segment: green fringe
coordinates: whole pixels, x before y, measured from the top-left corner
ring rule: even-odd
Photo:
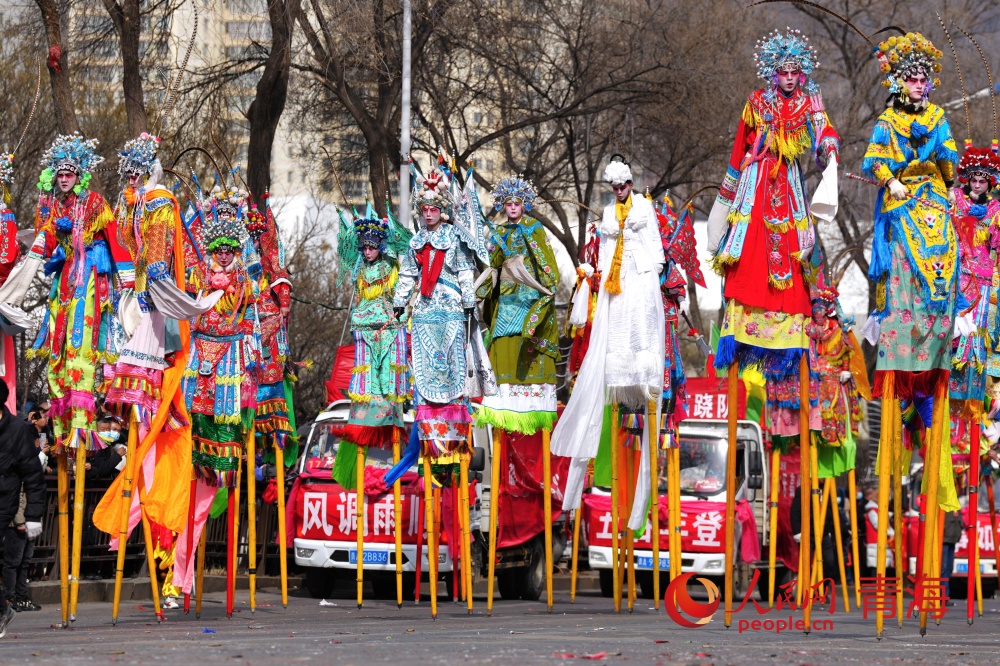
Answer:
[[[332,476],[333,480],[348,490],[354,490],[356,485],[356,475],[358,446],[356,444],[341,440],[338,447],[332,471]]]
[[[209,518],[216,519],[228,510],[228,499],[229,489],[225,487],[219,487],[212,504],[210,505],[209,512]]]
[[[543,429],[551,431],[557,419],[557,414],[553,412],[538,411],[522,413],[505,410],[500,410],[482,406],[476,413],[475,422],[476,426],[490,425],[508,432],[514,432],[526,435],[532,435]]]

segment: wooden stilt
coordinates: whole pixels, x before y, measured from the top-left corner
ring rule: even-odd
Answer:
[[[620,427],[619,408],[618,404],[613,404],[611,410],[611,475],[612,549],[613,599],[615,612],[621,612],[621,582],[619,542],[620,531],[619,514],[619,493],[618,486],[619,464],[619,431]]]
[[[426,538],[425,529],[425,510],[417,510],[417,536],[415,566],[415,582],[414,601],[415,605],[419,605],[421,596],[422,563],[424,547],[424,543]]]
[[[227,522],[227,561],[226,584],[226,616],[231,619],[234,608],[235,575],[236,563],[236,544],[237,540],[236,513],[238,509],[236,498],[235,488],[229,488],[228,493]]]
[[[812,567],[812,582],[813,586],[820,585],[826,578],[821,556],[815,550],[822,550],[822,541],[825,537],[827,527],[826,521],[829,505],[825,486],[819,490],[820,496],[819,506],[814,508],[814,524],[821,535],[820,544],[820,548],[814,550]],[[820,597],[824,595],[825,585],[817,588]],[[814,483],[818,476],[818,472],[815,467],[812,471]],[[814,445],[813,452],[815,453],[817,449]]]
[[[627,601],[629,614],[633,612],[636,596],[636,587],[634,549],[634,531],[626,525],[625,530],[626,564],[627,568]],[[636,478],[636,454],[641,452],[637,452],[630,448],[625,448],[627,473],[626,488],[627,502],[625,516],[625,523],[631,515],[634,506]]]
[[[859,526],[858,522],[856,494],[857,494],[855,469],[852,467],[848,472],[849,512],[850,518],[852,558],[853,566],[853,573],[856,607],[861,608],[861,596],[860,567],[858,535]]]
[[[256,605],[257,529],[256,494],[256,445],[254,428],[252,425],[248,431],[245,444],[246,454],[247,503],[248,507],[247,525],[248,531],[248,566],[249,604],[251,613],[255,613]]]
[[[122,487],[121,514],[119,526],[119,534],[113,606],[112,623],[116,625],[120,604],[126,551],[128,536],[128,525],[132,499],[133,483],[137,466],[136,453],[138,438],[138,425],[133,415],[130,419],[127,442],[125,472]],[[70,621],[74,619],[71,609]]]
[[[800,471],[802,475],[802,512],[801,523],[802,535],[800,547],[805,549],[802,561],[805,571],[800,573],[800,585],[804,580],[807,587],[810,579],[809,537],[811,521],[810,503],[807,497],[806,489],[813,487],[811,479],[812,457],[811,435],[809,428],[809,373],[807,356],[804,352],[800,358],[799,371],[800,406],[799,410],[800,446]],[[803,614],[805,633],[809,633],[811,629],[812,590],[806,589],[803,594]],[[734,395],[732,404],[736,404]]]
[[[551,434],[550,429],[542,429],[543,486],[543,512],[544,524],[546,597],[547,611],[551,614],[553,607],[553,567],[552,534],[551,466],[550,438]]]
[[[70,620],[75,621],[79,589],[79,581],[82,551],[83,524],[84,519],[86,447],[86,441],[78,438],[76,453],[76,470],[73,500],[74,513],[73,518],[73,533],[70,590]]]
[[[487,588],[487,614],[492,616],[495,582],[495,572],[498,531],[498,521],[501,475],[501,461],[503,441],[503,431],[495,426],[492,430],[491,474],[491,482],[489,508],[489,546]]]
[[[572,550],[570,593],[570,598],[571,604],[575,602],[577,587],[579,551],[580,527],[581,523],[582,505],[573,511],[572,520],[573,518],[573,535]]]
[[[437,575],[438,551],[436,535],[435,506],[435,494],[433,490],[433,481],[430,457],[425,455],[423,459],[425,506],[426,515],[428,550],[428,567],[431,609],[432,618],[437,619]]]
[[[284,451],[276,442],[275,449],[276,483],[277,497],[277,508],[280,574],[282,605],[287,608],[288,602],[288,591],[287,538],[285,504],[286,499],[285,486],[285,474]]]
[[[202,604],[204,585],[205,561],[206,554],[207,530],[203,528],[199,542],[197,553],[196,566],[196,580],[195,584],[196,604],[196,619],[201,617]]]
[[[453,601],[457,602],[460,598],[465,600],[464,577],[460,569],[460,564],[464,566],[464,560],[460,563],[463,553],[460,541],[450,549],[452,554]],[[461,495],[459,486],[458,473],[453,469],[448,475],[451,481],[452,499],[452,517],[454,528],[454,533],[460,535],[464,529],[464,522],[461,518],[459,511],[460,499]]]
[[[356,567],[356,600],[358,609],[362,609],[363,601],[364,567],[364,540],[365,506],[364,478],[366,459],[366,447],[358,445],[356,455],[356,488],[355,492],[356,498],[356,546],[357,550]]]
[[[768,606],[773,608],[777,574],[776,559],[778,517],[777,513],[780,481],[780,451],[776,448],[772,448],[771,455],[770,485],[769,492],[769,517],[768,568],[769,572],[768,591]]]
[[[393,522],[394,528],[396,584],[397,594],[397,607],[401,609],[403,602],[402,548],[402,532],[401,483],[398,478],[393,484],[394,518]],[[400,439],[400,428],[394,428],[392,447],[394,465],[399,463],[401,454]]]
[[[938,513],[937,536],[937,541],[935,549],[935,562],[934,566],[935,576],[946,577],[950,577],[951,573],[942,571],[942,561],[941,563],[943,544],[943,537],[945,517],[945,512],[940,508]],[[941,588],[941,594],[936,604],[937,610],[942,610],[944,602],[943,584]],[[941,613],[935,619],[936,624],[940,626],[941,620]]]
[[[881,405],[881,418],[878,458],[879,475],[878,496],[877,561],[876,574],[878,582],[876,620],[876,637],[882,639],[884,627],[885,585],[889,516],[890,491],[895,411],[896,399],[891,396],[893,388],[890,379],[886,378]],[[900,563],[895,563],[898,573]]]
[[[938,497],[939,475],[943,437],[943,422],[945,417],[947,379],[939,381],[935,388],[931,432],[926,448],[927,454],[925,469],[927,494],[926,505],[926,513],[928,521],[937,519],[939,504]],[[924,569],[923,573],[924,579],[938,577],[933,568],[934,552],[937,541],[937,529],[926,528],[923,549]],[[920,634],[926,636],[927,612],[920,612]]]
[[[726,480],[726,496],[725,537],[725,561],[724,624],[727,629],[732,624],[735,557],[734,538],[735,516],[735,503],[737,444],[737,365],[735,361],[729,365],[727,391],[728,403],[728,438]]]
[[[815,584],[823,579],[824,566],[822,552],[822,543],[824,536],[824,532],[826,512],[822,507],[822,492],[819,488],[818,469],[818,448],[810,445],[810,460],[812,496],[812,522],[815,541],[814,546],[812,572],[811,581]],[[822,596],[822,586],[817,590]]]
[[[660,429],[656,419],[656,401],[650,400],[647,405],[648,430],[650,437],[649,445],[650,467],[650,511],[651,525],[649,526],[651,538],[652,562],[652,579],[654,608],[658,610],[660,601],[660,534],[659,511],[659,433]]]
[[[828,501],[832,503],[834,508],[834,531],[835,543],[837,554],[840,583],[843,592],[844,600],[845,612],[850,612],[850,592],[848,587],[841,526],[841,516],[837,501],[835,482],[831,477],[826,480],[826,492],[828,497]]]
[[[459,502],[459,512],[462,527],[461,536],[461,560],[463,579],[463,587],[468,613],[473,614],[472,573],[471,544],[471,519],[469,511],[470,500],[469,495],[469,479],[470,453],[466,452],[461,455],[460,464],[459,492],[458,496]]]
[[[186,555],[188,567],[190,570],[190,565],[194,560],[194,552],[195,548],[194,543],[194,525],[196,502],[196,497],[197,481],[193,477],[190,483],[189,508],[188,519],[185,534],[187,548]],[[184,593],[183,606],[185,615],[190,612],[190,603],[191,597],[190,592]]]
[[[145,481],[140,472],[138,483],[138,488],[140,503],[141,523],[143,531],[145,546],[147,565],[149,572],[151,587],[151,599],[158,622],[163,622],[163,614],[160,599],[160,593],[154,549],[155,545],[152,536],[150,522],[146,514],[145,507],[146,496]]]
[[[903,474],[902,463],[902,424],[901,413],[897,415],[898,403],[893,408],[894,420],[893,418],[892,457],[894,556],[897,574],[901,582],[896,587],[896,616],[898,628],[903,628],[904,610],[904,601],[903,597],[905,574],[908,562],[903,552],[903,545],[905,537],[903,530],[903,497],[902,480]],[[898,574],[902,569],[903,575]]]
[[[59,546],[59,572],[60,580],[61,624],[65,629],[69,624],[69,587],[70,565],[69,534],[68,452],[62,452],[56,456],[57,466],[57,487]]]

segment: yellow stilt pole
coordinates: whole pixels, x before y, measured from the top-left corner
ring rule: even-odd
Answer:
[[[64,628],[69,626],[69,588],[70,566],[69,535],[68,454],[64,452],[56,455],[57,465],[57,484],[59,547],[59,561],[61,616],[61,623]]]
[[[894,418],[893,425],[892,452],[893,480],[893,517],[894,541],[894,561],[896,565],[896,574],[900,581],[896,588],[896,615],[898,627],[903,628],[904,610],[904,603],[903,594],[905,585],[901,584],[905,579],[908,563],[903,556],[903,540],[905,536],[903,531],[902,450],[902,422],[900,413],[899,418]]]
[[[546,570],[545,574],[547,611],[551,614],[553,607],[553,576],[552,527],[551,476],[550,429],[542,429],[543,484],[543,498],[545,561]],[[470,614],[471,612],[471,593],[470,595]],[[464,562],[462,566],[467,566]]]
[[[855,469],[853,468],[848,471],[849,504],[853,571],[856,607],[861,608],[861,592],[859,551],[858,534],[859,526],[858,522],[856,494],[857,494]]]
[[[582,508],[582,502],[581,506],[573,511],[573,539],[572,548],[571,579],[570,598],[571,604],[575,602],[577,587],[580,531]]]
[[[436,533],[433,482],[430,457],[425,455],[423,461],[426,521],[427,531],[428,555],[428,570],[432,619],[437,619],[437,597],[438,551]]]
[[[495,572],[498,531],[498,522],[502,451],[503,441],[503,431],[495,426],[492,430],[492,437],[493,449],[491,455],[491,483],[489,509],[489,549],[487,590],[487,614],[492,615],[495,581]]]
[[[927,481],[926,512],[928,523],[932,520],[937,521],[939,505],[938,496],[939,474],[943,434],[943,422],[945,415],[947,380],[942,380],[936,385],[930,437],[926,449],[928,454],[925,466],[925,472]],[[929,524],[925,529],[925,536],[923,545],[924,578],[936,578],[939,574],[933,569],[934,549],[938,551],[937,556],[940,557],[940,548],[937,537],[937,529],[931,529]],[[923,611],[920,615],[920,635],[926,635],[927,613]]]
[[[121,516],[119,526],[119,539],[116,566],[116,573],[113,606],[112,623],[116,625],[120,604],[124,567],[128,536],[128,525],[136,466],[136,452],[138,440],[138,423],[131,417],[128,432],[126,452],[125,474],[122,487]],[[73,611],[71,608],[71,620],[76,619],[72,616]]]
[[[615,612],[621,612],[621,582],[619,542],[620,529],[619,518],[618,464],[619,444],[618,438],[620,425],[619,414],[619,408],[618,404],[613,404],[611,410],[611,466],[612,474],[611,478],[612,544],[613,599]]]
[[[777,572],[776,563],[777,529],[778,518],[777,514],[780,479],[780,452],[777,448],[773,448],[771,454],[771,461],[769,499],[769,539],[768,548],[769,552],[768,559],[769,578],[768,585],[768,606],[773,608]]]
[[[403,602],[402,548],[402,533],[401,522],[402,518],[401,497],[401,483],[398,478],[393,485],[394,519],[395,562],[397,598],[397,607],[401,609]],[[397,427],[393,433],[393,461],[394,465],[399,463],[401,454],[400,439],[400,432]]]
[[[283,607],[287,607],[288,601],[287,550],[286,546],[287,540],[285,506],[285,475],[284,452],[282,448],[276,445],[275,452],[278,528],[280,575],[282,603]]]
[[[825,536],[827,512],[829,508],[825,485],[819,490],[820,496],[819,507],[814,511],[814,515],[819,517],[814,519],[814,523],[817,527],[821,535],[820,546],[818,550],[822,550],[822,541]],[[825,571],[822,565],[822,558],[815,552],[813,553],[812,574],[812,581],[813,585],[818,585],[825,580]],[[817,469],[813,469],[813,478],[814,484],[817,479]],[[821,595],[825,590],[825,585],[819,589]],[[814,445],[813,452],[815,453],[817,449]]]
[[[654,608],[659,610],[660,568],[660,534],[658,509],[659,505],[659,425],[656,421],[656,404],[655,400],[649,400],[647,407],[648,431],[650,435],[649,449],[650,461],[650,481],[651,485],[650,504],[651,523],[650,527],[652,556],[652,579]]]
[[[876,637],[882,639],[884,626],[885,582],[888,533],[892,456],[894,431],[895,407],[898,403],[895,398],[890,397],[892,390],[891,380],[887,378],[883,392],[878,460],[879,473],[878,500],[877,559],[877,577],[878,583],[876,619]],[[896,563],[898,572],[900,563]]]
[[[473,614],[472,576],[471,553],[471,528],[469,508],[469,477],[470,453],[466,452],[461,455],[460,462],[459,496],[460,506],[459,514],[462,528],[461,533],[461,566],[468,614]]]
[[[819,489],[818,468],[818,449],[810,444],[810,453],[812,500],[812,522],[815,541],[813,557],[812,578],[813,583],[818,583],[823,577],[824,570],[822,552],[822,545],[826,512],[821,505],[821,493]]]
[[[205,563],[207,536],[207,529],[203,528],[198,547],[196,565],[196,619],[200,618],[202,607],[202,603],[204,584]]]
[[[835,544],[837,551],[838,566],[841,586],[843,591],[845,612],[850,612],[850,592],[848,587],[844,555],[842,534],[841,527],[841,517],[840,510],[836,502],[836,495],[835,482],[831,477],[826,480],[826,490],[829,502],[833,504],[835,514],[834,527]],[[835,589],[833,593],[835,596]]]
[[[971,545],[975,553],[975,560],[977,565],[975,568],[975,591],[979,617],[983,616],[983,603],[982,580],[978,539],[978,526],[976,526],[977,535]]]
[[[154,555],[154,544],[151,533],[150,522],[145,511],[146,492],[145,487],[145,481],[140,472],[140,477],[138,481],[138,488],[140,503],[141,522],[143,531],[147,563],[147,567],[149,571],[151,587],[151,597],[154,608],[154,612],[158,622],[163,622],[163,614],[160,601],[156,562]]]
[[[724,624],[727,629],[732,625],[735,556],[734,542],[735,504],[737,445],[737,365],[735,360],[729,365],[727,390],[728,400],[728,440],[726,482],[728,491],[726,495],[725,548],[725,577]]]
[[[801,522],[802,536],[800,548],[804,548],[802,563],[805,571],[800,573],[800,585],[804,580],[807,587],[810,580],[809,529],[812,520],[809,501],[806,494],[806,489],[814,487],[811,480],[812,458],[811,435],[809,429],[809,380],[807,355],[803,353],[800,359],[799,373],[800,391],[799,425],[800,429],[800,472],[802,476],[802,513]],[[803,591],[803,616],[805,627],[805,633],[810,633],[811,626],[812,592],[808,589]],[[734,395],[732,404],[736,404]]]
[[[245,444],[246,450],[248,510],[248,562],[249,584],[249,602],[251,613],[255,613],[256,601],[257,527],[256,496],[256,447],[254,427],[252,425],[248,431]]]
[[[357,551],[356,572],[356,598],[358,610],[362,608],[363,602],[363,571],[365,507],[364,478],[366,458],[366,447],[358,445],[356,457],[356,536]]]
[[[82,552],[82,543],[84,516],[85,486],[86,442],[78,439],[76,453],[76,471],[74,493],[73,537],[70,588],[70,620],[75,621],[79,589],[79,580]]]
[[[634,557],[634,531],[626,526],[625,538],[627,573],[627,601],[629,614],[633,612],[636,595],[635,562]],[[631,514],[634,506],[635,496],[635,451],[629,448],[625,450],[627,475],[626,486],[626,496],[627,500],[626,511],[626,523]]]

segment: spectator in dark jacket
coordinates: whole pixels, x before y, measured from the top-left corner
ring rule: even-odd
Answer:
[[[945,513],[943,536],[940,578],[944,578],[944,589],[946,598],[950,593],[950,578],[953,572],[954,564],[954,557],[956,545],[961,539],[964,527],[963,520],[959,511]],[[955,602],[947,601],[946,605],[953,606]],[[970,575],[969,581],[974,580]]]
[[[4,406],[10,392],[5,382],[0,382],[0,525],[5,527],[13,521],[19,510],[22,488],[25,495],[24,520],[26,538],[36,539],[42,532],[42,518],[45,502],[45,481],[35,442],[36,432],[31,425],[16,417]],[[6,635],[6,630],[15,613],[5,593],[0,592],[0,638]]]
[[[822,542],[822,555],[823,577],[839,581],[839,566],[836,548],[834,520],[839,520],[842,536],[848,534],[848,527],[839,508],[835,502],[828,502]],[[801,531],[801,486],[795,492],[789,511],[792,533],[798,535]],[[810,546],[814,548],[815,538],[814,527],[810,525]],[[819,518],[811,512],[811,521],[815,521]],[[803,534],[801,538],[806,538]]]

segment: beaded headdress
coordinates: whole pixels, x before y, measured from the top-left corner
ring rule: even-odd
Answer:
[[[901,36],[892,36],[879,44],[877,56],[880,62],[880,69],[886,77],[881,84],[893,93],[905,92],[905,79],[916,74],[923,74],[931,84],[925,90],[924,97],[928,95],[931,88],[940,86],[940,80],[934,76],[941,71],[941,60],[943,53],[933,45],[931,41],[919,33],[909,32]]]
[[[803,81],[803,87],[810,88],[815,85],[808,77],[815,68],[819,66],[816,53],[806,37],[800,31],[789,28],[785,35],[776,30],[756,42],[757,49],[754,56],[757,67],[757,77],[769,82],[774,82],[775,72],[784,69],[797,69],[807,81]]]
[[[229,246],[235,249],[242,248],[243,227],[242,222],[237,218],[223,218],[212,216],[206,219],[203,229],[203,238],[209,252],[213,252],[222,246]]]
[[[956,172],[959,181],[965,185],[973,175],[979,175],[989,180],[991,187],[995,187],[1000,179],[1000,157],[989,148],[977,148],[967,143]]]
[[[354,221],[354,230],[357,237],[358,247],[372,247],[377,248],[381,251],[385,251],[385,244],[388,233],[388,224],[386,220],[375,217],[358,219]]]
[[[212,190],[208,198],[202,203],[204,210],[210,210],[217,216],[223,213],[228,213],[235,218],[241,218],[248,195],[247,192],[237,187],[223,189],[221,186],[217,185]]]
[[[2,152],[4,153],[0,153],[0,183],[7,185],[13,183],[14,177],[14,172],[13,167],[14,157],[13,153]]]
[[[158,160],[157,156],[160,138],[144,132],[138,137],[128,141],[119,153],[118,172],[120,176],[149,174],[154,170]]]
[[[91,177],[91,171],[105,159],[95,153],[99,143],[97,139],[84,139],[78,132],[71,135],[58,135],[52,144],[43,155],[41,163],[43,170],[40,175],[38,185],[39,189],[45,192],[51,192],[54,187],[56,173],[60,171],[69,171],[74,173],[79,177],[79,181],[74,188],[74,193],[79,194],[88,187]]]
[[[425,176],[418,175],[413,197],[413,207],[418,213],[424,205],[440,208],[441,213],[441,219],[446,221],[450,219],[452,204],[450,189],[450,179],[447,173],[440,165],[429,171]]]
[[[525,211],[530,211],[533,206],[536,192],[531,182],[518,175],[505,178],[496,184],[491,193],[495,210],[500,211],[508,201],[515,200],[521,202]]]

